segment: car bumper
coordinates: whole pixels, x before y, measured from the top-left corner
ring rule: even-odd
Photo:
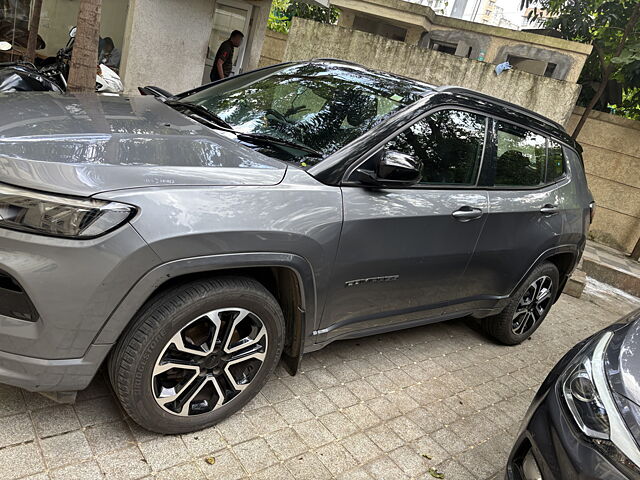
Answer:
[[[47,237],[0,229],[0,301],[4,302],[0,309],[0,382],[35,391],[65,391],[78,390],[86,387],[108,352],[112,342],[98,342],[96,338],[110,316],[134,284],[148,271],[158,263],[158,258],[133,228],[128,225],[95,240],[71,240]]]
[[[594,448],[594,444],[578,430],[556,391],[557,380],[568,364],[587,342],[582,342],[571,350],[554,368],[536,395],[526,416],[515,444],[509,457],[506,473],[506,480],[534,480],[537,476],[531,473],[536,471],[530,468],[528,476],[524,465],[526,456],[530,453],[535,460],[535,464],[543,480],[618,480],[626,477],[604,456]]]
[[[4,352],[0,352],[0,383],[12,385],[31,391],[42,391],[46,392],[61,391],[76,391],[84,389],[88,386],[110,349],[112,345],[92,345],[82,358],[49,360]]]

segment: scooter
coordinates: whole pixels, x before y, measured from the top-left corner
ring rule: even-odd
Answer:
[[[66,46],[58,51],[56,57],[51,57],[39,62],[39,66],[24,61],[0,63],[0,92],[39,91],[49,91],[63,94],[67,89],[67,82],[69,71],[69,66],[76,34],[76,26],[69,31],[69,39]],[[103,93],[120,93],[124,90],[120,77],[111,69],[103,64],[99,64],[96,79],[96,92]],[[7,42],[0,42],[0,49],[8,52],[13,46]]]

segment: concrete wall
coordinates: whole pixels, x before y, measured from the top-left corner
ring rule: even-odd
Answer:
[[[215,2],[211,0],[131,0],[127,20],[121,72],[127,92],[135,92],[138,86],[152,84],[176,93],[201,85],[204,69],[208,42],[211,31]]]
[[[258,66],[258,67],[262,67],[283,62],[288,36],[287,34],[272,31],[267,29]]]
[[[597,204],[596,216],[590,232],[591,237],[597,241],[627,253],[631,252],[640,235],[640,122],[626,119],[601,112],[592,112],[578,138],[584,149],[583,154],[589,185]],[[568,126],[568,131],[572,132],[584,109],[576,107]]]
[[[369,67],[387,71],[417,79],[436,85],[458,85],[486,93],[520,105],[540,113],[562,124],[568,122],[580,89],[579,85],[517,71],[508,71],[499,76],[494,73],[494,65],[421,48],[370,34],[298,18],[294,18],[284,56],[284,61],[328,57],[353,61]]]
[[[39,28],[39,34],[47,44],[45,49],[38,51],[38,55],[55,56],[58,50],[67,44],[69,31],[77,22],[80,0],[44,0],[43,3]],[[103,2],[101,26],[100,31],[102,37],[111,37],[118,49],[122,50],[125,26],[127,17],[129,0],[109,0]]]

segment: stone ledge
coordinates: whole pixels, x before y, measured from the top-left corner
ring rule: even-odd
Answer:
[[[623,271],[606,264],[602,263],[590,258],[584,257],[582,267],[585,273],[596,280],[603,282],[637,297],[640,297],[640,277]]]

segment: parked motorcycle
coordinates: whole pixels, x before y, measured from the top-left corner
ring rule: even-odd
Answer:
[[[37,91],[49,91],[63,94],[67,89],[67,81],[69,73],[69,68],[76,32],[76,26],[69,31],[69,39],[66,46],[58,51],[57,55],[38,62],[37,66],[32,63],[23,61],[0,63],[0,92]],[[105,65],[99,64],[96,78],[96,92],[103,93],[121,93],[124,88],[119,75]],[[7,42],[1,42],[5,50],[9,50],[13,47]]]

